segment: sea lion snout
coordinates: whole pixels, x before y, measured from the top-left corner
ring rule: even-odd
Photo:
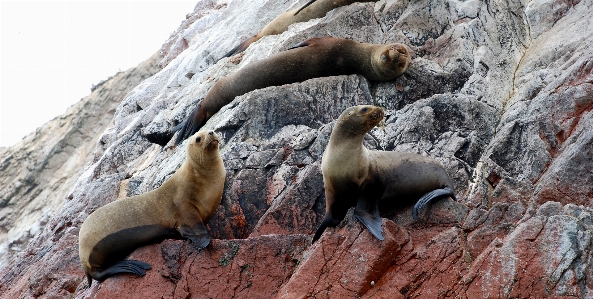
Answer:
[[[203,148],[208,150],[217,149],[220,142],[220,137],[214,131],[208,130],[210,131],[200,131],[194,134],[192,138],[193,139],[195,143],[194,144],[202,147]]]
[[[407,47],[405,45],[401,44],[393,44],[391,47],[391,49],[396,51],[401,54],[408,55],[409,52]]]
[[[376,111],[372,113],[369,117],[369,119],[373,120],[382,119],[384,117],[384,113],[382,109],[377,107],[376,106],[377,110]]]

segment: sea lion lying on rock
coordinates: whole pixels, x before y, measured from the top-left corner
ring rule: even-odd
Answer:
[[[321,0],[317,1],[313,0],[296,10],[288,11],[280,15],[273,20],[254,36],[244,41],[228,52],[223,57],[228,57],[242,52],[249,47],[249,45],[257,41],[264,36],[281,34],[286,31],[291,24],[309,21],[309,20],[323,17],[330,11],[335,8],[348,5],[357,2],[373,2],[378,0]]]
[[[383,81],[392,80],[402,75],[408,68],[411,58],[411,50],[403,44],[394,44],[384,45],[361,43],[347,39],[327,37],[309,39],[288,50],[247,65],[239,70],[217,81],[198,106],[185,121],[166,133],[158,133],[144,136],[151,142],[165,146],[177,130],[180,130],[175,143],[178,144],[201,128],[209,118],[230,102],[236,97],[257,89],[300,82],[313,78],[329,76],[359,74],[370,80]]]
[[[218,148],[220,139],[213,131],[199,131],[191,137],[187,149],[187,158],[180,168],[164,183],[158,188],[147,193],[114,201],[98,209],[89,215],[82,225],[79,234],[79,256],[90,286],[93,278],[100,282],[111,276],[121,273],[130,273],[143,276],[150,265],[144,262],[124,259],[137,248],[166,239],[190,239],[196,248],[201,249],[209,244],[210,238],[205,226],[221,201],[226,173]]]

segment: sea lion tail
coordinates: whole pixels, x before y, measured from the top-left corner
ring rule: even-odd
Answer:
[[[442,189],[437,189],[427,193],[421,197],[418,201],[414,206],[412,215],[415,221],[418,219],[418,211],[431,201],[434,199],[446,196],[449,196],[455,199],[455,195],[452,189],[448,187],[446,187]]]
[[[123,260],[111,266],[105,270],[92,273],[91,272],[89,276],[100,282],[101,282],[108,278],[117,274],[125,273],[129,273],[134,274],[139,276],[143,276],[146,274],[145,270],[151,269],[150,264],[141,261],[133,260]]]
[[[294,15],[295,16],[301,11],[316,1],[317,0],[311,0],[308,2],[296,11]]]

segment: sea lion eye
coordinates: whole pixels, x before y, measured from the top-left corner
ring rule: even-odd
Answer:
[[[387,61],[387,58],[385,54],[382,54],[381,58],[383,61]]]
[[[199,143],[201,140],[201,136],[198,136],[196,139],[196,143]]]
[[[367,112],[368,110],[368,108],[364,107],[366,108],[362,108],[361,111],[362,112]]]

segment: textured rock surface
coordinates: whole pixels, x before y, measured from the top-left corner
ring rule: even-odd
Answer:
[[[316,298],[360,297],[365,298],[593,298],[592,242],[593,226],[593,19],[593,1],[479,1],[412,1],[398,0],[355,4],[332,11],[326,17],[292,26],[282,35],[264,37],[241,55],[214,62],[241,40],[259,31],[263,25],[293,5],[295,1],[209,1],[201,1],[163,48],[162,70],[133,90],[116,110],[113,125],[99,137],[102,151],[84,169],[69,198],[19,256],[12,258],[0,272],[0,292],[4,298],[25,297],[127,298],[141,295],[148,298],[243,298],[247,297]],[[194,251],[188,241],[168,241],[138,249],[132,256],[154,265],[145,277],[120,276],[88,288],[78,262],[77,235],[82,221],[95,209],[122,196],[136,195],[158,187],[183,163],[185,146],[161,148],[146,141],[140,134],[163,132],[184,119],[217,80],[247,64],[283,50],[306,38],[327,35],[377,43],[402,42],[409,44],[416,53],[408,73],[392,82],[371,82],[358,75],[312,79],[305,82],[253,91],[237,98],[209,120],[205,127],[216,130],[223,138],[221,149],[228,175],[223,200],[208,226],[215,239],[203,252]],[[367,148],[420,153],[438,159],[454,180],[459,201],[443,200],[422,213],[420,222],[411,219],[411,206],[384,215],[385,242],[379,242],[350,217],[335,229],[328,229],[318,243],[309,246],[310,237],[326,208],[319,162],[335,120],[344,108],[364,102],[382,106],[387,110],[386,129],[373,129],[364,140]]]
[[[14,146],[0,149],[0,268],[12,257],[13,253],[23,250],[31,238],[39,234],[52,216],[61,206],[78,179],[85,165],[102,154],[102,145],[98,139],[112,121],[116,109],[127,94],[143,80],[158,72],[157,66],[159,55],[155,54],[147,60],[136,67],[116,75],[94,86],[91,94],[69,108],[64,115],[57,117],[24,138]]]

